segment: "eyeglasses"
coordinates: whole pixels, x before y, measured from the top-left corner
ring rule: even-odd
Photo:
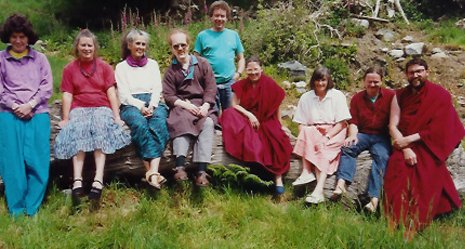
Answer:
[[[187,47],[187,44],[185,43],[177,43],[179,44],[174,44],[173,43],[172,48],[176,50],[181,48],[183,49]]]

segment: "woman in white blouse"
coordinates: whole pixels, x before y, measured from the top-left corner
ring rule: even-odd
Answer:
[[[146,177],[147,182],[156,189],[160,189],[162,184],[167,180],[159,174],[158,169],[161,155],[162,155],[169,137],[166,122],[168,111],[167,107],[164,103],[160,102],[160,98],[162,89],[161,78],[159,67],[156,61],[147,57],[145,53],[149,42],[149,36],[146,32],[135,29],[131,29],[123,39],[122,48],[122,58],[125,59],[116,66],[115,73],[118,89],[118,93],[121,104],[121,117],[131,129],[131,133],[132,141],[135,145],[139,156],[142,159],[147,170]]]
[[[311,91],[305,93],[301,96],[293,121],[299,123],[299,135],[293,152],[302,157],[303,171],[293,184],[294,186],[301,185],[317,180],[317,184],[314,190],[305,200],[306,203],[317,204],[324,201],[323,189],[327,176],[333,174],[337,169],[340,156],[340,150],[346,136],[346,120],[350,119],[351,117],[347,104],[345,95],[340,91],[335,89],[329,70],[324,67],[319,67],[314,72],[310,81]]]

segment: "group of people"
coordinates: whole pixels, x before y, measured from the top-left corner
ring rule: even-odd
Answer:
[[[453,107],[450,94],[441,87],[427,80],[428,67],[424,59],[414,58],[406,64],[405,72],[410,86],[394,91],[382,87],[383,70],[377,66],[366,70],[363,80],[365,89],[353,96],[349,108],[344,94],[336,89],[329,70],[321,65],[314,72],[310,81],[310,91],[301,95],[293,121],[299,124],[299,135],[293,148],[281,124],[279,107],[285,97],[285,92],[273,79],[263,74],[261,62],[256,55],[244,60],[244,50],[237,32],[224,27],[231,13],[228,3],[216,0],[210,7],[209,12],[213,27],[198,34],[194,48],[194,54],[190,54],[191,39],[185,31],[177,29],[171,31],[167,39],[172,55],[172,62],[162,77],[158,63],[146,55],[150,39],[146,32],[134,28],[124,35],[121,50],[122,60],[115,69],[98,57],[98,44],[95,36],[87,29],[81,30],[73,43],[74,60],[64,67],[61,88],[63,93],[61,130],[55,139],[54,156],[60,159],[72,159],[73,167],[72,197],[75,204],[86,194],[82,172],[86,152],[93,152],[96,168],[88,199],[98,202],[102,195],[105,161],[106,156],[132,142],[145,166],[147,184],[159,190],[167,180],[158,170],[161,157],[168,142],[172,141],[172,151],[175,158],[174,178],[177,182],[190,179],[185,167],[190,146],[193,151],[192,160],[196,170],[194,181],[198,187],[209,186],[207,167],[211,160],[215,128],[221,127],[225,151],[241,161],[254,163],[275,177],[275,195],[284,194],[283,174],[288,171],[292,152],[302,158],[302,174],[291,184],[295,186],[317,181],[315,189],[305,199],[306,203],[317,204],[326,201],[323,190],[327,177],[336,173],[337,183],[331,199],[336,200],[343,195],[354,178],[357,155],[368,149],[373,160],[366,193],[371,198],[364,208],[371,212],[377,211],[384,183],[384,209],[393,225],[404,224],[412,230],[420,229],[437,215],[462,206],[459,197],[445,165],[447,157],[465,135],[465,130]],[[10,45],[0,53],[0,124],[0,175],[4,178],[6,196],[9,212],[13,215],[34,215],[42,202],[48,182],[50,122],[47,103],[52,93],[52,76],[50,66],[45,56],[30,47],[38,39],[31,24],[25,17],[15,14],[6,19],[0,33],[2,41]],[[122,128],[125,123],[130,129],[130,133]],[[243,72],[247,73],[247,78],[239,79]]]

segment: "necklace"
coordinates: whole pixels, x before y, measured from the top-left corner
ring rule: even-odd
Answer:
[[[91,77],[96,71],[96,60],[94,59],[92,63],[92,67],[90,71],[91,72],[88,72],[82,67],[80,59],[78,62],[79,66],[79,67],[81,74],[87,78]]]

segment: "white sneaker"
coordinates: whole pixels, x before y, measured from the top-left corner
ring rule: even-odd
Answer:
[[[306,184],[315,181],[316,179],[315,175],[313,173],[309,173],[311,174],[302,175],[297,178],[292,184],[294,186],[295,186]]]
[[[312,193],[312,194],[307,196],[305,200],[306,203],[311,204],[317,204],[321,203],[325,201],[325,199],[324,195],[317,195]]]

